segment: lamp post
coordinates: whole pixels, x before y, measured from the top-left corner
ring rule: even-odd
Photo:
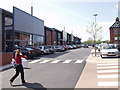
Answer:
[[[95,32],[94,39],[94,43],[95,55],[96,57],[96,45],[95,47],[96,43],[96,16],[99,14],[95,14],[92,16],[95,16],[94,28]]]

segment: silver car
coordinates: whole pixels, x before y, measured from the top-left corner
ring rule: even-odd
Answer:
[[[102,46],[101,51],[100,49],[100,54],[102,58],[105,57],[109,57],[107,56],[112,57],[118,57],[120,54],[120,53],[116,47],[113,45],[111,44],[109,45],[110,44]]]
[[[39,46],[40,50],[41,48],[41,53],[44,54],[49,54],[50,52],[47,46]]]

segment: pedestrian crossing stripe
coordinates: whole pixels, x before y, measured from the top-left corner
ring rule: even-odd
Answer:
[[[98,75],[97,78],[120,78],[120,74],[112,74],[110,75]]]
[[[120,65],[117,63],[110,63],[112,64],[108,63],[110,64],[97,64],[97,66],[105,66],[116,65]]]
[[[114,70],[97,70],[97,73],[111,73],[116,72],[120,72],[120,70],[116,69]]]
[[[84,61],[82,60],[78,60],[74,63],[82,63]]]
[[[97,69],[111,69],[116,68],[120,68],[120,66],[107,66],[105,67],[97,67]]]
[[[98,82],[98,86],[120,86],[120,82]]]
[[[67,60],[62,63],[69,63],[73,60]]]
[[[83,62],[85,60],[63,60],[65,61],[61,60],[35,60],[30,62],[28,62],[32,64],[35,63],[39,62],[41,64],[49,62],[53,64],[61,62],[64,64],[67,64],[71,62],[75,62],[75,64],[79,63],[78,64]]]
[[[40,61],[42,60],[36,60],[29,62],[30,63],[35,63]]]
[[[55,60],[50,63],[57,63],[62,60]]]
[[[45,60],[43,61],[39,62],[41,63],[46,63],[50,61],[51,60]]]

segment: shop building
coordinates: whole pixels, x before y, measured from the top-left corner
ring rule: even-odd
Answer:
[[[19,46],[34,45],[39,45],[44,44],[44,21],[23,11],[15,7],[13,7],[13,13],[10,12],[5,10],[1,9],[2,19],[2,52],[6,52],[7,50],[7,52],[12,51],[14,50],[15,46]]]
[[[59,30],[54,28],[50,28],[52,29],[54,33],[53,34],[54,38],[53,42],[54,40],[54,45],[63,45],[63,35],[62,31]]]
[[[54,31],[50,28],[46,26],[44,28],[45,32],[44,30],[45,34],[45,45],[54,45],[55,35],[54,36]]]
[[[117,16],[115,23],[109,28],[110,30],[110,43],[116,44],[120,44],[120,22],[118,17]]]

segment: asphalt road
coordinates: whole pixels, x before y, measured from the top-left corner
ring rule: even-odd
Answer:
[[[10,78],[15,74],[14,69],[11,69],[1,72],[2,74],[2,88],[36,88],[74,88],[83,70],[86,63],[86,60],[87,58],[90,54],[90,48],[78,48],[80,49],[67,50],[69,51],[61,52],[57,52],[54,54],[45,55],[38,57],[33,60],[29,60],[29,68],[27,69],[25,69],[25,79],[29,82],[24,85],[21,84],[20,75],[14,82],[14,87],[10,86],[9,83]]]

